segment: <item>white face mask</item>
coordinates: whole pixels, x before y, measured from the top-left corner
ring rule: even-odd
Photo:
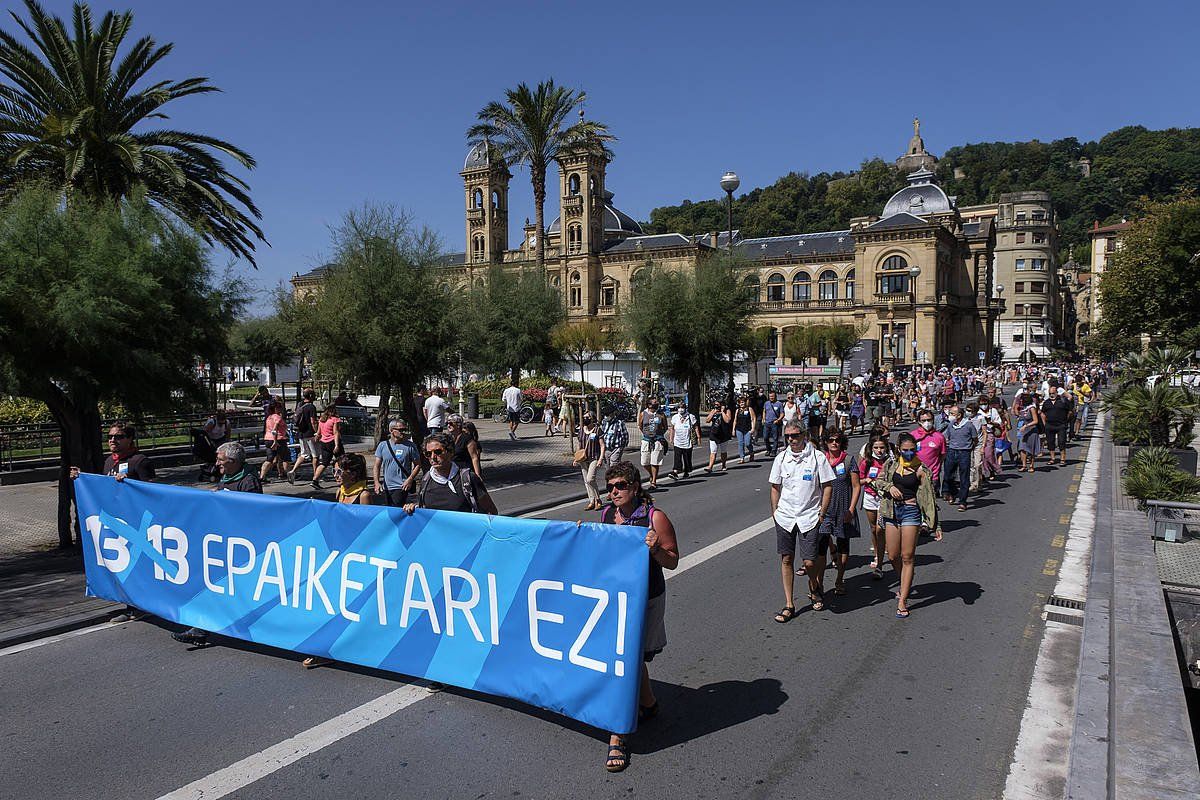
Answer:
[[[921,427],[925,430],[928,431],[932,430],[933,426],[933,421],[926,420],[921,423]]]

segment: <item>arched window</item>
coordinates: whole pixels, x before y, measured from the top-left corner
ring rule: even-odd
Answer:
[[[847,274],[845,280],[845,299],[852,300],[855,298],[855,271],[852,267]]]
[[[820,274],[819,281],[819,300],[833,300],[837,299],[838,293],[838,282],[836,273],[832,270],[825,270]]]
[[[909,292],[910,284],[907,261],[901,255],[893,255],[884,260],[880,267],[880,273],[878,277],[878,293],[883,294],[905,294]]]
[[[577,308],[582,306],[582,296],[581,277],[579,271],[571,272],[570,279],[569,294],[569,306]]]
[[[473,237],[472,258],[473,262],[483,262],[486,257],[486,249],[485,238],[483,234],[478,234]]]
[[[590,195],[595,195],[596,189],[596,184],[594,176],[589,176],[589,180],[588,182]]]
[[[483,208],[483,193],[481,189],[476,189],[473,194],[472,205],[472,209],[479,209]]]
[[[580,177],[576,174],[571,174],[568,180],[568,194],[571,196],[579,195],[580,191]]]
[[[775,357],[778,353],[779,330],[773,327],[767,328],[766,345],[766,355],[770,357]]]
[[[779,273],[774,273],[767,280],[767,302],[778,301],[783,301],[785,298],[785,279],[783,275]]]
[[[748,275],[743,280],[743,284],[751,294],[752,300],[755,304],[761,302],[761,288],[760,281],[757,275]]]
[[[792,297],[793,301],[807,301],[811,299],[811,281],[810,276],[804,271],[798,273],[793,277],[792,284]]]
[[[501,201],[501,196],[498,190],[493,190],[492,195],[492,208],[497,210],[502,208]]]
[[[581,252],[582,246],[582,226],[576,222],[568,226],[568,231],[567,254],[575,254]]]

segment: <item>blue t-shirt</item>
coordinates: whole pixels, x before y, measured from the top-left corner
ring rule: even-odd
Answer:
[[[391,489],[400,489],[411,473],[418,460],[418,454],[415,447],[411,442],[405,441],[394,443],[389,438],[378,445],[375,452],[375,457],[381,460],[385,488]]]

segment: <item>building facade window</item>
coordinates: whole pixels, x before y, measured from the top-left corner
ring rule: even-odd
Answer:
[[[1023,271],[1027,269],[1027,263],[1026,259],[1021,258],[1015,260],[1015,269],[1019,271]]]
[[[569,177],[568,184],[568,194],[571,196],[579,195],[580,191],[580,179],[577,174],[573,174]]]
[[[1039,258],[1031,259],[1031,269],[1038,271],[1044,271],[1046,268],[1046,259]]]
[[[571,272],[569,290],[569,305],[574,308],[582,307],[582,289],[580,272]]]
[[[498,210],[502,208],[502,201],[500,193],[501,192],[493,190],[492,195],[492,209]]]
[[[1025,289],[1025,282],[1019,281],[1015,283],[1015,293],[1024,293]]]
[[[852,300],[855,298],[855,269],[850,269],[845,279],[845,299]]]
[[[907,293],[909,289],[908,263],[901,255],[893,255],[884,260],[881,266],[882,274],[879,275],[877,290],[879,294],[892,294]]]
[[[1016,234],[1016,238],[1015,240],[1017,244],[1025,243],[1026,239],[1026,234],[1022,232]]]
[[[600,293],[600,305],[603,306],[611,307],[616,305],[616,287],[613,285],[601,286]]]
[[[805,272],[799,272],[793,277],[792,284],[792,300],[799,302],[811,300],[811,280],[809,275]]]
[[[785,280],[783,275],[779,273],[774,273],[768,278],[767,285],[767,302],[784,301],[785,284]]]
[[[757,303],[761,302],[761,287],[759,279],[757,275],[748,275],[743,280],[743,285],[750,294],[753,302]]]
[[[486,256],[486,245],[485,238],[482,234],[478,234],[473,237],[472,258],[473,262],[481,262],[485,260]]]
[[[1046,290],[1046,282],[1031,282],[1030,287],[1030,291],[1034,293],[1044,293]]]
[[[1032,239],[1034,244],[1046,244],[1046,235],[1043,233],[1034,233]]]
[[[820,274],[818,286],[820,300],[833,300],[837,299],[838,293],[838,282],[836,273],[831,270],[825,270]]]
[[[483,193],[481,189],[476,189],[473,194],[472,199],[472,209],[481,209],[483,206]]]
[[[568,239],[567,250],[568,254],[577,254],[581,252],[582,248],[582,226],[576,222],[568,226]]]
[[[1044,211],[1036,210],[1032,212],[1032,219],[1035,220],[1041,221],[1046,219],[1046,212]]]

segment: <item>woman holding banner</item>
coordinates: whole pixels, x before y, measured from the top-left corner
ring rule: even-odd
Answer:
[[[648,596],[643,633],[643,660],[638,705],[638,722],[649,720],[658,714],[659,706],[651,687],[647,665],[665,646],[665,579],[663,569],[675,569],[679,561],[677,538],[672,524],[665,514],[654,506],[651,496],[642,488],[640,472],[634,464],[622,461],[609,468],[605,474],[606,486],[610,496],[610,504],[601,512],[601,523],[647,528],[645,542],[649,550],[650,563]],[[611,734],[605,768],[611,772],[620,772],[627,768],[630,758],[628,747],[622,734]]]

